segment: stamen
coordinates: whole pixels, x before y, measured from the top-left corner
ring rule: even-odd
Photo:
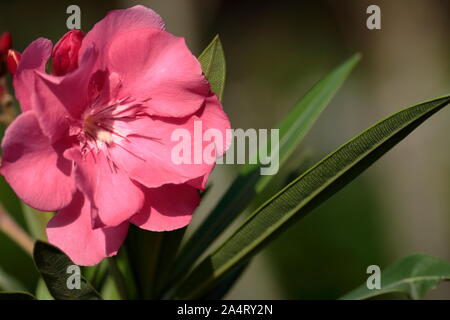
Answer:
[[[119,101],[115,101],[103,108],[93,105],[86,111],[82,127],[78,136],[83,153],[94,151],[98,152],[101,151],[106,152],[106,156],[110,165],[115,166],[114,162],[111,158],[109,152],[109,148],[113,146],[119,147],[139,159],[145,161],[144,156],[137,153],[124,146],[124,142],[131,143],[126,128],[120,129],[120,125],[114,125],[116,121],[125,122],[135,120],[145,115],[144,107],[139,103],[133,103],[128,97]]]

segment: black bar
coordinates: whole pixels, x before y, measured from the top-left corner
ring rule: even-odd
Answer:
[[[339,316],[362,319],[368,318],[392,316],[392,311],[396,309],[400,312],[403,318],[409,315],[420,316],[421,312],[428,319],[431,309],[435,315],[441,310],[446,315],[450,306],[450,301],[414,301],[410,300],[396,301],[381,300],[365,301],[301,301],[287,300],[270,301],[246,300],[232,301],[225,301],[0,301],[0,314],[5,315],[6,309],[12,309],[15,318],[23,313],[50,316],[54,316],[60,319],[66,317],[84,319],[104,319],[111,316],[115,319],[130,320],[134,318],[164,320],[173,319],[177,320],[226,319],[234,320],[245,319],[319,319],[326,316],[334,317]]]

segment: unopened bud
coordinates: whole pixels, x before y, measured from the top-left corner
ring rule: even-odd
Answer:
[[[0,56],[2,55],[6,55],[9,50],[12,46],[12,40],[11,36],[9,32],[4,32],[0,37]]]
[[[13,75],[16,73],[17,69],[19,63],[21,58],[21,54],[17,51],[12,49],[8,51],[7,60],[6,59],[7,68],[10,74]]]
[[[52,53],[52,59],[53,71],[55,75],[60,76],[64,75],[78,68],[78,53],[82,43],[84,37],[84,33],[80,30],[71,30],[62,37],[55,46]]]

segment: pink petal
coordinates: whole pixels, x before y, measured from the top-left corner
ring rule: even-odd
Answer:
[[[205,100],[205,106],[198,112],[196,114],[201,120],[206,130],[211,129],[219,133],[222,138],[217,142],[213,134],[209,137],[210,141],[215,143],[215,157],[218,158],[224,155],[231,145],[232,139],[231,125],[227,116],[224,112],[220,103],[216,95],[213,94]],[[190,185],[200,190],[204,190],[206,186],[209,176],[209,172],[203,176],[187,182]]]
[[[30,44],[23,53],[15,75],[13,82],[16,96],[20,103],[21,108],[23,112],[32,109],[32,104],[31,97],[33,96],[34,88],[35,70],[44,72],[46,64],[50,57],[52,49],[52,44],[50,40],[42,38],[39,38]]]
[[[212,140],[215,142],[216,150],[216,157],[220,157],[224,155],[231,145],[232,141],[231,125],[228,117],[223,110],[222,106],[215,94],[213,94],[206,98],[204,108],[199,111],[196,115],[200,118],[203,123],[203,127],[207,130],[211,129],[211,130],[219,132],[222,137],[221,141]]]
[[[209,174],[215,166],[213,157],[213,162],[203,161],[207,159],[200,159],[200,163],[195,162],[194,154],[196,149],[200,149],[200,155],[203,155],[204,151],[212,145],[212,153],[222,155],[228,148],[231,142],[231,135],[227,135],[227,129],[230,129],[230,123],[215,95],[206,98],[204,106],[193,116],[187,119],[175,119],[144,117],[128,122],[116,122],[115,126],[120,130],[133,133],[111,148],[111,155],[116,164],[127,172],[131,178],[151,189],[169,183],[177,184],[188,183],[200,189],[204,189]],[[178,164],[173,161],[172,154],[175,147],[180,144],[179,140],[172,141],[173,131],[181,129],[185,130],[191,134],[191,162]],[[202,141],[203,134],[212,129],[218,133],[223,138],[218,141]],[[195,126],[200,123],[202,130],[198,136],[195,131]]]
[[[110,149],[110,153],[114,162],[121,168],[123,168],[131,178],[149,188],[154,188],[169,183],[180,184],[207,174],[213,169],[214,164],[203,162],[196,164],[191,156],[191,163],[175,163],[172,159],[172,151],[176,145],[180,145],[180,141],[171,141],[172,132],[177,129],[185,129],[192,134],[192,140],[193,140],[194,120],[200,120],[196,117],[192,117],[187,120],[179,120],[159,119],[148,117],[143,117],[128,123],[122,122],[116,122],[115,127],[123,126],[122,130],[132,132],[132,135],[127,136],[127,139],[115,144]],[[191,154],[194,154],[194,140],[191,144]]]
[[[93,229],[91,222],[91,207],[89,201],[83,196],[81,192],[77,192],[71,204],[56,214],[49,222],[47,228],[47,235],[50,243],[58,247],[68,255],[75,264],[87,266],[94,265],[100,262],[102,259],[116,255],[126,236],[128,229],[128,223],[124,223],[116,227],[103,228]]]
[[[183,38],[178,38],[164,31],[155,29],[148,29],[120,34],[114,38],[109,51],[108,69],[119,74],[123,81],[123,88],[120,95],[124,97],[129,96],[143,103],[146,107],[146,112],[151,115],[175,117],[183,117],[192,114],[202,106],[205,98],[209,94],[210,87],[203,75],[200,64],[187,47]]]
[[[130,180],[128,176],[119,168],[114,165],[101,151],[95,154],[93,150],[84,156],[76,149],[72,149],[64,154],[74,160],[77,165],[75,171],[76,181],[78,186],[86,195],[89,199],[92,205],[94,222],[94,227],[102,227],[106,226],[111,227],[118,226],[135,214],[141,209],[144,203],[144,194],[140,186]]]
[[[205,190],[209,177],[209,173],[204,175],[186,182],[186,184],[187,184],[197,189],[201,190]]]
[[[75,187],[74,182],[71,176],[72,166],[72,162],[62,157],[61,145],[51,145],[49,139],[43,134],[33,111],[27,111],[19,116],[7,129],[2,143],[3,153],[3,160],[0,171],[21,199],[30,206],[43,211],[54,211],[63,208],[69,204],[75,191]]]
[[[184,227],[190,223],[194,211],[198,206],[200,202],[200,197],[198,191],[194,188],[186,184],[178,185],[169,184],[153,189],[146,189],[146,202],[142,210],[129,221],[143,229],[154,231],[170,231]]]
[[[164,22],[158,14],[152,10],[140,5],[138,5],[131,8],[120,10],[114,10],[109,12],[105,18],[98,22],[84,38],[79,54],[83,55],[88,48],[94,45],[99,49],[100,54],[98,62],[99,69],[103,69],[107,66],[102,62],[104,61],[112,41],[114,39],[119,35],[123,33],[127,33],[133,31],[151,28],[164,29]]]
[[[88,87],[89,81],[92,75],[92,69],[96,60],[96,53],[94,49],[87,51],[79,68],[75,71],[63,77],[59,77],[36,71],[34,85],[35,89],[34,98],[32,104],[43,131],[53,142],[58,140],[63,136],[67,134],[70,122],[70,119],[79,119],[84,111],[88,103]]]

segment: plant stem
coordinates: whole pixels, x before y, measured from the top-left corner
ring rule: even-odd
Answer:
[[[4,233],[14,241],[21,247],[31,256],[33,251],[34,242],[29,236],[12,218],[8,212],[0,205],[0,231],[4,232]]]
[[[151,232],[134,227],[131,227],[129,233],[127,240],[128,257],[131,265],[138,290],[140,299],[154,299],[154,296],[156,287],[155,282],[157,275],[157,265],[160,254],[163,235],[163,232]]]
[[[112,276],[119,294],[122,300],[127,300],[128,298],[125,280],[118,266],[117,262],[116,257],[112,257],[108,259],[109,265],[109,269],[110,273]]]

